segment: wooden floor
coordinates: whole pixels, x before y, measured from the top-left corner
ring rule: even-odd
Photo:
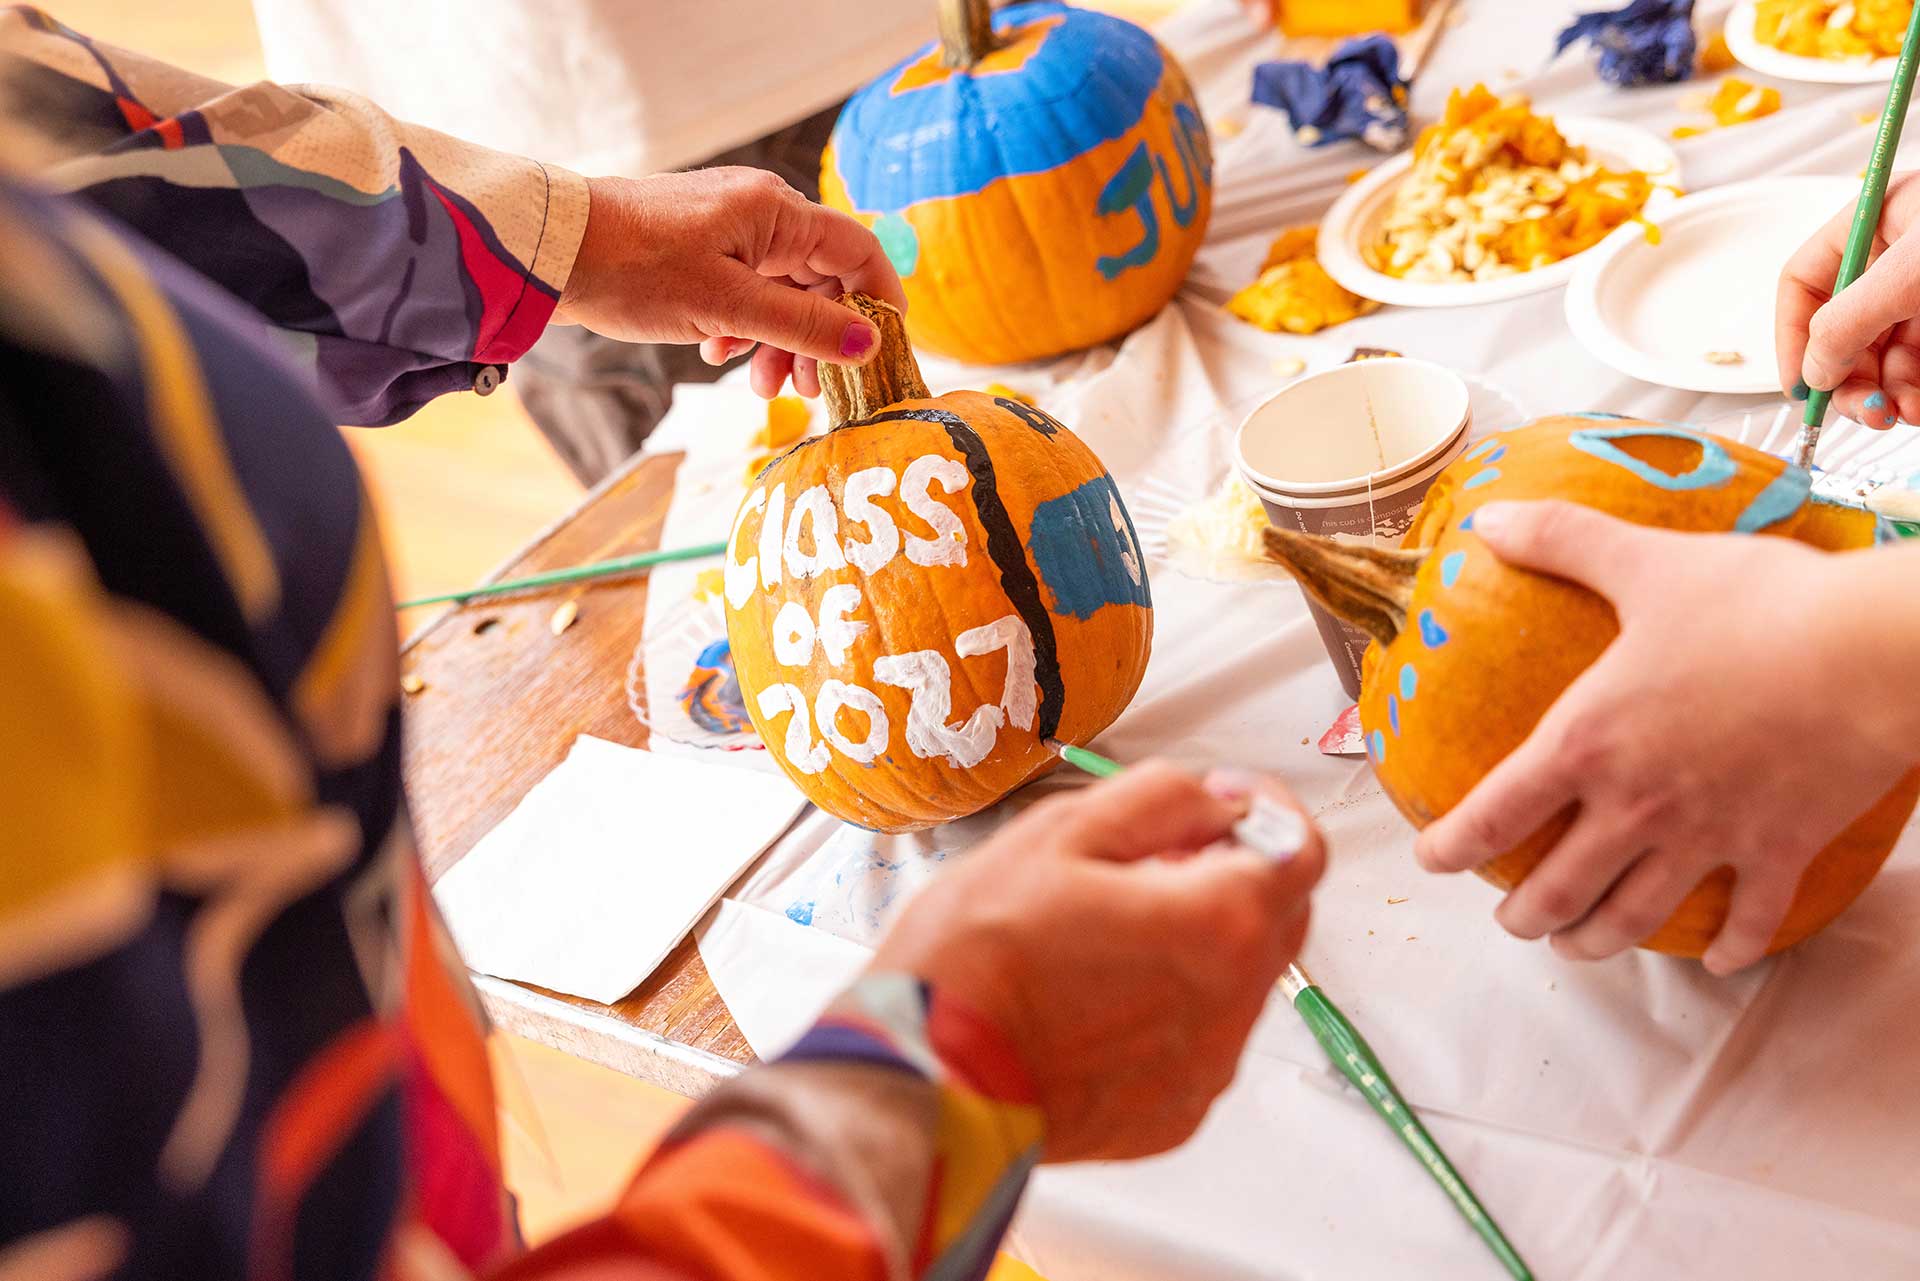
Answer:
[[[476,580],[573,505],[581,490],[527,419],[509,385],[488,399],[465,393],[440,399],[400,427],[346,432],[380,512],[398,598],[456,588]],[[519,1199],[528,1238],[534,1242],[607,1205],[641,1158],[689,1105],[676,1096],[519,1038],[496,1035],[491,1046],[500,1088],[507,1179]],[[231,83],[248,83],[264,73],[248,0],[195,0],[194,5],[137,5],[124,0],[38,0],[53,16],[102,41],[133,48]],[[1181,0],[1105,0],[1095,5],[1142,20],[1163,16]],[[1032,1271],[1004,1259],[991,1281],[1038,1281]]]

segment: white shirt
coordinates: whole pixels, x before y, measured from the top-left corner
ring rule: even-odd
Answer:
[[[590,175],[647,173],[691,165],[784,127],[840,100],[935,36],[934,5],[928,0],[254,0],[269,72],[278,81],[328,84],[360,92],[401,118],[492,147],[559,164]]]

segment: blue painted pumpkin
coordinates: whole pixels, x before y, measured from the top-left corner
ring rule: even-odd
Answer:
[[[1205,127],[1181,68],[1148,32],[1123,20],[1050,2],[1013,5],[992,16],[990,40],[985,0],[943,0],[943,38],[894,68],[849,100],[823,159],[822,199],[872,225],[906,284],[909,332],[920,347],[975,364],[1039,359],[1119,337],[1155,314],[1177,292],[1204,234],[1211,207],[1211,148]],[[971,21],[979,39],[955,37]]]

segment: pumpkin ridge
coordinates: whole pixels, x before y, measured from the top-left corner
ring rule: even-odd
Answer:
[[[976,515],[986,533],[988,553],[999,571],[1001,588],[1029,630],[1035,654],[1035,677],[1043,695],[1038,709],[1037,734],[1043,739],[1055,737],[1064,708],[1065,692],[1051,615],[1042,598],[1039,584],[1011,515],[999,497],[996,473],[983,438],[961,418],[949,411],[928,408],[883,411],[849,427],[905,420],[940,423],[973,477],[972,496]]]

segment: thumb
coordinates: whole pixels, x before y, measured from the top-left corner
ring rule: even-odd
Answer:
[[[1881,254],[1854,283],[1822,305],[1811,318],[1807,346],[1802,361],[1802,377],[1811,388],[1832,391],[1844,381],[1862,353],[1892,326],[1920,315],[1920,238],[1903,237]]]
[[[1471,528],[1506,564],[1561,578],[1590,589],[1618,604],[1627,595],[1650,556],[1658,556],[1657,544],[1667,535],[1613,517],[1579,504],[1565,501],[1493,502],[1473,512]]]
[[[873,325],[853,309],[785,281],[764,277],[743,266],[738,269],[744,278],[736,298],[722,320],[728,335],[771,345],[798,355],[841,364],[865,364],[877,349],[878,335]]]

